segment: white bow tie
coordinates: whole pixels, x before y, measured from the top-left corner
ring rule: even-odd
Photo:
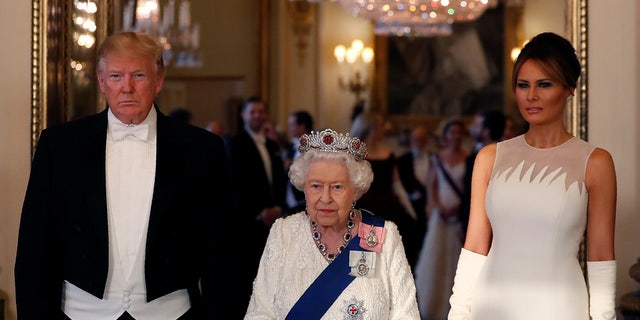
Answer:
[[[118,141],[122,140],[128,136],[132,136],[140,140],[145,141],[147,140],[149,131],[149,124],[130,125],[126,125],[121,123],[116,122],[111,125],[110,130],[113,141]]]

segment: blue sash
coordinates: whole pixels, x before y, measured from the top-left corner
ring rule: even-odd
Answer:
[[[302,319],[306,320],[319,319],[325,314],[328,309],[342,292],[356,277],[349,275],[350,270],[349,263],[349,251],[354,250],[367,250],[359,247],[360,238],[357,234],[349,243],[343,252],[338,255],[313,282],[288,313],[286,320],[297,320]],[[362,220],[364,223],[380,227],[384,227],[384,219],[376,216],[366,210],[361,210],[362,214]]]

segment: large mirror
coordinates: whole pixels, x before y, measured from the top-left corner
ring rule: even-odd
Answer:
[[[549,1],[545,0],[521,1],[504,0],[487,10],[475,21],[455,24],[447,36],[404,37],[375,36],[375,43],[375,77],[371,100],[372,106],[386,115],[394,134],[418,125],[435,132],[444,117],[459,116],[470,120],[477,111],[490,108],[501,108],[513,119],[522,125],[524,121],[517,110],[511,86],[511,72],[516,54],[528,38],[542,31],[551,31],[563,34],[572,40],[582,60],[583,76],[576,95],[567,111],[566,124],[572,133],[586,139],[586,12],[586,1],[579,0],[565,1]]]
[[[45,127],[96,112],[95,107],[103,105],[94,78],[95,45],[122,23],[122,0],[32,0],[33,7],[32,62],[32,151],[35,146],[41,130]],[[583,67],[583,75],[576,95],[567,111],[567,124],[572,133],[585,139],[587,138],[587,10],[587,0],[551,1],[559,10],[566,13],[565,35],[573,42],[578,51]],[[95,21],[95,28],[77,23],[84,18]],[[268,81],[258,78],[258,87],[265,86]],[[271,61],[263,56],[260,61]],[[92,2],[95,7],[83,5]]]

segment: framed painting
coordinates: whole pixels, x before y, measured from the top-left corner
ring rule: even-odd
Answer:
[[[377,57],[376,62],[375,105],[385,114],[396,128],[421,123],[430,128],[434,128],[441,119],[453,116],[471,116],[480,109],[501,108],[505,105],[504,97],[505,75],[504,53],[505,23],[504,5],[500,4],[494,8],[490,8],[476,21],[454,24],[452,33],[446,36],[410,37],[389,37],[377,36],[375,42]]]
[[[371,108],[386,115],[392,127],[392,133],[418,125],[422,125],[433,131],[444,118],[458,116],[468,120],[478,111],[489,108],[501,108],[506,113],[518,118],[511,87],[511,48],[521,45],[522,37],[522,7],[507,6],[502,0],[497,7],[488,9],[477,21],[454,24],[452,34],[448,36],[416,37],[399,37],[375,36],[375,75],[371,99]],[[578,52],[583,68],[583,74],[576,92],[576,99],[572,100],[566,114],[567,127],[575,135],[586,139],[587,117],[587,58],[587,41],[586,30],[587,0],[565,0],[551,3],[560,11],[564,11],[565,36],[571,40]]]

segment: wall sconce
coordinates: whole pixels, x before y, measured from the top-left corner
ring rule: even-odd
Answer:
[[[515,61],[519,55],[521,51],[522,47],[514,47],[511,49],[510,56],[511,59],[514,63]]]
[[[367,69],[369,64],[373,61],[374,53],[373,49],[369,47],[364,47],[364,43],[358,39],[352,41],[350,48],[348,48],[343,45],[337,45],[334,49],[334,55],[341,69],[345,69],[347,70],[340,73],[346,73],[346,79],[340,74],[338,79],[340,87],[344,89],[347,89],[356,96],[356,103],[360,102],[362,93],[368,88]]]
[[[517,47],[514,47],[511,49],[510,56],[513,62],[515,62],[515,61],[519,55],[522,49],[526,44],[529,41],[526,41],[522,43],[523,44]]]

